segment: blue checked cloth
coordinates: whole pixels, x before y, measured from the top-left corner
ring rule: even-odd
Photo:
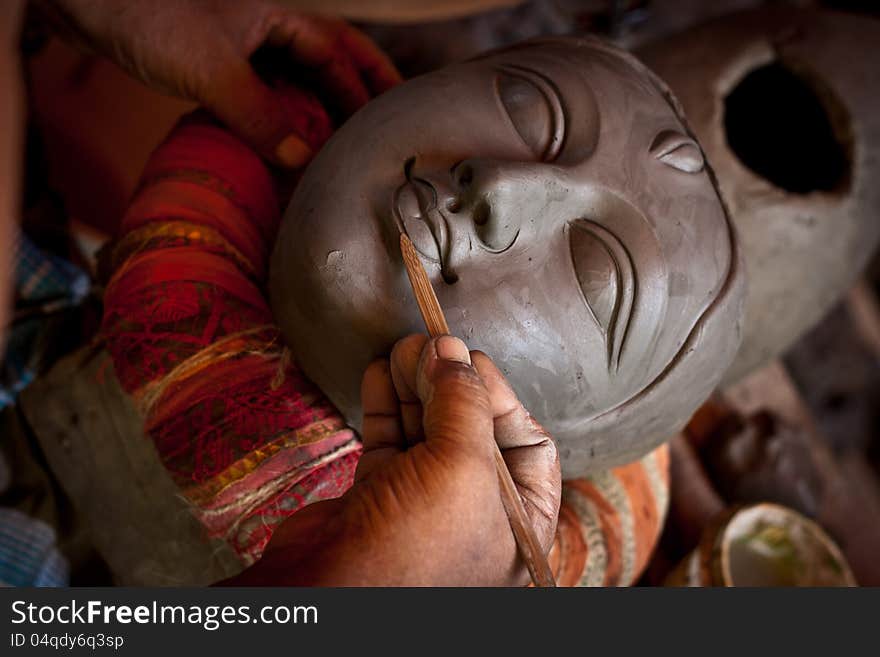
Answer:
[[[57,548],[55,531],[41,520],[32,518],[17,510],[0,508],[0,586],[58,587],[69,585],[69,567],[67,561]]]
[[[0,409],[14,403],[17,396],[39,374],[44,363],[45,346],[43,338],[46,317],[79,304],[90,292],[90,280],[85,272],[68,261],[44,251],[23,234],[19,238],[14,259],[15,317],[7,339],[7,346],[0,378]]]

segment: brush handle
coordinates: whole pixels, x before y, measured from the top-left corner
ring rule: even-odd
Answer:
[[[494,457],[501,493],[502,502],[508,517],[518,550],[527,567],[533,583],[537,587],[555,587],[556,583],[550,566],[539,543],[534,529],[528,517],[523,504],[499,447],[495,441],[494,446]]]

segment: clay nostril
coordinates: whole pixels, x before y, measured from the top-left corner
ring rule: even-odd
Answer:
[[[475,206],[473,211],[472,218],[475,225],[480,226],[485,226],[489,221],[491,210],[489,203],[485,200],[480,200]]]
[[[458,213],[461,209],[461,201],[457,198],[452,198],[446,201],[445,206],[447,211],[451,213]]]
[[[472,167],[467,165],[463,165],[460,169],[458,176],[458,183],[461,188],[465,188],[472,184],[473,180],[474,173]]]
[[[452,272],[447,272],[442,272],[442,277],[445,283],[449,285],[452,285],[458,282],[459,276]]]

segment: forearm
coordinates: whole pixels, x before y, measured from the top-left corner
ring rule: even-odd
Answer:
[[[475,537],[462,532],[450,536],[448,528],[429,527],[416,531],[411,524],[413,518],[378,527],[352,503],[348,497],[315,503],[287,519],[277,530],[259,562],[233,578],[217,583],[222,586],[310,586],[333,587],[468,586],[523,586],[529,579],[522,564],[510,569],[471,569],[468,564],[470,549],[461,549],[460,541],[474,542]],[[486,529],[485,536],[478,538],[472,547],[483,551],[487,545],[497,546],[500,540],[508,542],[508,551],[516,550],[506,525],[499,530]]]
[[[367,555],[362,551],[358,553],[357,541],[353,540],[352,527],[343,520],[343,503],[338,500],[327,500],[312,504],[285,520],[276,531],[258,563],[234,577],[217,584],[221,586],[352,586],[363,581],[365,565],[368,565]]]

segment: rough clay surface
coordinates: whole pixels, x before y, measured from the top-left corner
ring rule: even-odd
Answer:
[[[739,234],[748,281],[743,343],[732,367],[725,377],[725,383],[732,383],[786,349],[829,311],[865,266],[880,237],[880,73],[880,20],[837,13],[780,8],[748,11],[714,21],[638,51],[641,59],[667,82],[683,106],[689,122],[716,173],[721,190]],[[850,173],[839,189],[801,194],[784,191],[745,166],[731,149],[724,128],[725,97],[747,73],[775,60],[792,69],[817,90],[840,138],[850,150]]]

